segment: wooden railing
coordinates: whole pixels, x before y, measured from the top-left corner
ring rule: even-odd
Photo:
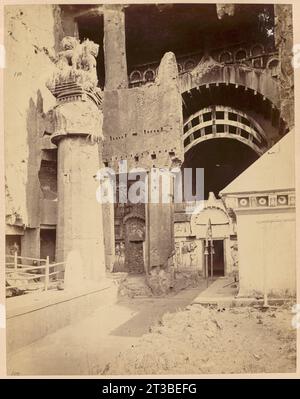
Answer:
[[[44,259],[18,256],[16,251],[14,255],[6,255],[6,296],[15,296],[38,290],[42,291],[46,291],[56,286],[59,282],[63,282],[64,276],[65,262],[53,263],[49,263],[49,256]]]

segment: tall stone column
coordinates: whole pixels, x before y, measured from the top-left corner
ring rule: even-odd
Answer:
[[[105,268],[104,234],[103,230],[102,205],[96,201],[96,192],[98,185],[95,175],[99,169],[99,154],[97,141],[93,140],[93,131],[101,117],[100,110],[91,102],[78,101],[61,104],[55,110],[57,119],[65,121],[64,131],[58,130],[51,139],[58,147],[58,209],[56,247],[57,262],[66,261],[71,251],[78,251],[83,265],[85,277],[90,280],[98,281],[104,276]]]
[[[57,243],[56,254],[58,262],[67,260],[68,254],[74,250],[78,251],[81,257],[82,263],[85,269],[84,273],[88,279],[95,280],[101,279],[105,272],[105,268],[104,237],[102,219],[102,207],[96,200],[95,192],[96,194],[97,184],[93,176],[99,167],[97,144],[92,142],[87,136],[81,135],[67,135],[59,138],[56,142],[58,146],[58,198]]]
[[[115,90],[129,87],[128,86],[127,65],[126,56],[125,33],[125,15],[122,6],[118,5],[106,5],[104,9],[104,47],[105,69],[105,90]]]
[[[105,203],[102,205],[103,217],[103,227],[105,232],[104,239],[105,252],[106,266],[107,270],[112,271],[113,269],[115,258],[115,239],[114,216],[114,203]]]
[[[147,225],[148,229],[149,261],[149,269],[159,266],[162,267],[166,267],[168,263],[168,259],[171,257],[174,250],[174,236],[173,232],[174,228],[174,211],[173,204],[153,204],[149,203],[147,211]]]
[[[51,140],[58,148],[58,169],[57,173],[58,187],[58,207],[56,249],[56,257],[58,262],[67,261],[67,266],[70,285],[80,283],[80,277],[96,282],[102,279],[105,273],[105,258],[102,204],[97,201],[96,194],[99,183],[97,179],[97,173],[102,164],[99,148],[102,138],[102,126],[103,118],[101,105],[102,101],[102,92],[97,87],[96,62],[91,59],[97,55],[97,47],[89,42],[80,43],[74,38],[67,37],[63,41],[68,49],[60,52],[57,64],[58,68],[48,87],[57,100],[57,104],[52,111],[54,130]],[[69,65],[70,51],[69,46],[73,46],[75,54],[81,53],[83,65]],[[76,275],[80,275],[76,281]],[[90,54],[86,53],[91,49]]]
[[[154,173],[152,169],[148,180],[149,188],[149,200],[146,206],[146,252],[147,276],[147,283],[151,289],[154,295],[166,294],[174,284],[174,276],[173,257],[175,253],[174,234],[174,214],[173,191],[173,180],[168,173],[163,177],[161,175],[158,180],[153,174],[158,174],[158,169]]]
[[[168,174],[158,177],[158,179],[150,175],[159,171],[153,172],[153,169],[149,175],[148,183],[149,185],[149,200],[146,206],[146,230],[147,250],[146,255],[148,270],[149,273],[153,267],[157,267],[168,268],[168,260],[172,255],[175,249],[174,240],[174,214],[173,191],[173,178]],[[158,185],[158,191],[157,189],[156,185]]]
[[[119,5],[113,5],[104,5],[104,51],[105,73],[105,90],[114,90],[123,89],[128,87],[127,65],[126,55],[125,32],[125,17],[123,7]],[[115,237],[114,214],[114,204],[103,204],[104,215],[105,241],[105,247],[107,267],[111,271],[113,268],[115,257]]]

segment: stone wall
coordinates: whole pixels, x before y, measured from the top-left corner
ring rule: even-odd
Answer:
[[[163,58],[159,68],[158,76],[155,82],[140,88],[135,88],[127,90],[113,90],[104,92],[104,118],[103,129],[105,141],[104,145],[103,158],[117,173],[118,169],[118,161],[122,159],[127,161],[130,168],[138,166],[146,168],[157,167],[170,167],[174,158],[183,159],[182,124],[182,104],[179,86],[177,66],[175,56],[171,53],[167,53]]]
[[[104,119],[103,128],[104,138],[103,159],[109,167],[113,168],[116,174],[119,170],[119,161],[123,160],[127,161],[128,172],[133,168],[143,167],[148,171],[152,168],[169,168],[179,161],[183,161],[183,146],[182,133],[183,129],[182,110],[182,102],[179,84],[177,64],[173,53],[166,53],[162,59],[155,82],[138,88],[104,91]],[[173,224],[173,209],[171,204],[148,203],[146,214],[146,234],[144,250],[146,268],[149,272],[152,267],[166,267],[168,260],[174,249]],[[133,244],[128,243],[126,247],[128,252]],[[137,253],[137,259],[142,255],[139,249]]]
[[[60,22],[60,7],[51,5],[5,6],[5,30],[6,68],[4,74],[4,114],[6,169],[6,194],[9,199],[6,205],[6,215],[11,216],[10,221],[13,225],[16,215],[25,226],[34,227],[39,226],[39,202],[41,193],[38,176],[41,160],[41,141],[45,128],[45,115],[47,111],[54,103],[54,98],[48,90],[45,85],[53,66],[51,58],[63,33]]]
[[[287,295],[294,295],[296,291],[296,273],[295,266],[296,262],[295,257],[296,248],[295,235],[295,213],[294,209],[286,209],[278,211],[244,213],[237,214],[239,257],[239,275],[240,285],[239,296],[249,296],[262,295],[265,291],[270,295],[283,297]]]

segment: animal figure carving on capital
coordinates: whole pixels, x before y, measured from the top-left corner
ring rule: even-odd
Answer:
[[[49,84],[51,86],[74,80],[86,89],[96,88],[98,83],[96,65],[96,59],[99,49],[99,45],[87,39],[80,43],[78,39],[70,36],[66,36],[61,40],[62,49],[58,54],[55,63],[57,70]]]

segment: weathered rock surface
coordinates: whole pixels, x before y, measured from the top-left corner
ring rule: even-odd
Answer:
[[[281,116],[287,123],[290,129],[294,126],[294,74],[292,62],[293,54],[293,26],[292,5],[286,4],[274,4],[275,12],[275,44],[279,51],[280,69],[279,80],[280,86],[279,90],[280,102]]]
[[[170,290],[174,283],[174,274],[171,269],[167,269],[156,267],[157,268],[152,268],[152,269],[147,277],[147,283],[150,288],[154,296],[166,295]]]
[[[40,141],[43,135],[45,126],[44,115],[56,101],[44,84],[53,69],[52,57],[62,35],[62,30],[60,20],[60,8],[55,5],[44,5],[29,7],[21,6],[9,6],[5,8],[5,29],[6,67],[4,71],[5,86],[4,91],[4,119],[6,165],[6,191],[9,199],[6,204],[6,215],[18,215],[21,223],[35,228],[39,222],[39,198],[40,186],[38,178],[38,172],[41,160]]]

